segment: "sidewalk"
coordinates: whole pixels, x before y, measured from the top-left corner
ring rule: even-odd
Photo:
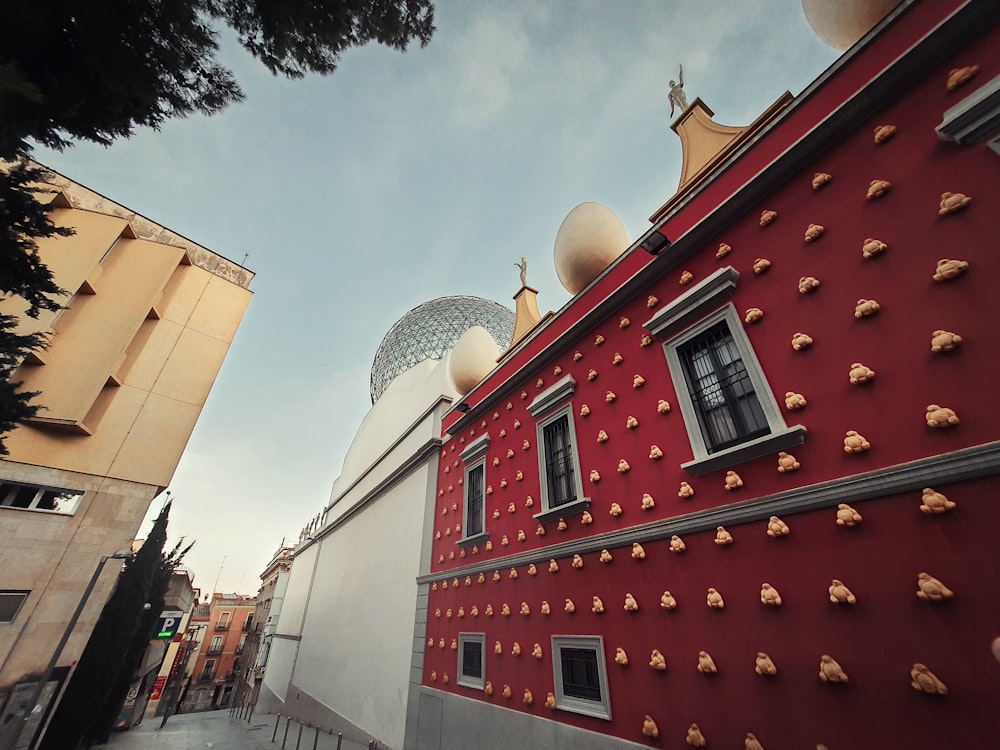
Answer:
[[[270,741],[275,734],[275,715],[254,716],[249,724],[238,718],[230,718],[229,709],[171,716],[164,728],[160,730],[160,718],[150,718],[126,732],[114,732],[106,745],[100,746],[109,750],[238,750],[279,750],[284,739],[285,750],[337,750],[338,736],[317,732],[312,728],[303,726],[300,739],[298,725],[293,721],[288,727],[287,740],[285,736],[286,719],[282,717],[274,742]],[[344,738],[340,750],[366,750],[366,746],[361,745]]]

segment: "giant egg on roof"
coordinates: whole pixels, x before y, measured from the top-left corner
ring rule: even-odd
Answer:
[[[802,0],[803,11],[809,23],[819,38],[833,48],[842,51],[846,50],[859,40],[872,28],[893,8],[899,4],[900,0]]]
[[[377,401],[395,378],[415,365],[427,359],[441,359],[454,348],[462,335],[474,327],[481,327],[495,343],[499,351],[507,348],[512,338],[515,318],[513,311],[494,301],[474,296],[448,296],[429,301],[410,310],[393,325],[378,347],[371,369],[370,392],[373,405]],[[488,348],[478,333],[470,337],[480,344],[471,346],[474,351],[480,353]],[[463,371],[466,380],[472,376]]]
[[[558,231],[554,248],[554,264],[560,282],[571,294],[576,295],[588,285],[630,246],[630,241],[627,230],[616,214],[604,205],[593,202],[586,202],[575,207],[564,219]]]
[[[498,344],[485,328],[477,325],[470,328],[463,333],[454,346],[449,363],[449,373],[456,390],[462,396],[466,395],[492,370],[500,353]]]

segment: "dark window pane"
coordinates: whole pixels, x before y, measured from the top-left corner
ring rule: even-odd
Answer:
[[[465,530],[466,536],[473,536],[483,532],[483,502],[484,466],[478,466],[469,472],[467,489],[468,493],[466,525]]]
[[[689,394],[696,411],[703,438],[710,453],[715,452],[769,433],[770,429],[737,346],[730,333],[727,323],[723,321],[678,349],[678,355],[685,373]]]
[[[2,591],[0,594],[0,622],[9,622],[13,621],[26,598],[29,592],[27,591]]]
[[[478,641],[467,640],[463,642],[463,648],[462,675],[469,678],[482,679],[482,643]]]
[[[549,506],[554,507],[577,500],[574,473],[574,466],[568,419],[565,414],[544,427],[543,432],[546,472]]]
[[[10,499],[9,505],[18,508],[29,508],[37,493],[37,488],[22,486],[15,487]]]
[[[562,670],[563,692],[564,696],[596,701],[601,701],[601,693],[597,660],[597,654],[594,649],[561,647],[560,652],[560,658]]]

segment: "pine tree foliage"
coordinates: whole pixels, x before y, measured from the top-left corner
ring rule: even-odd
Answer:
[[[54,148],[64,148],[75,138],[106,144],[131,134],[137,126],[159,127],[167,119],[196,113],[213,114],[244,97],[233,73],[217,61],[219,25],[231,26],[242,45],[274,73],[298,78],[307,73],[332,74],[345,50],[375,42],[403,51],[413,39],[426,46],[433,32],[433,7],[429,0],[128,0],[47,0],[43,2],[12,2],[0,4],[0,157],[10,157],[28,148],[27,138]]]
[[[17,296],[25,300],[24,314],[36,318],[42,310],[56,310],[61,307],[64,291],[55,283],[51,272],[42,262],[38,254],[36,239],[72,235],[73,229],[53,225],[49,215],[49,207],[39,202],[36,196],[45,190],[49,172],[25,160],[20,160],[0,169],[0,299]],[[37,333],[19,333],[17,315],[0,313],[0,457],[8,453],[2,437],[18,424],[36,415],[40,407],[31,400],[39,394],[20,390],[21,383],[12,379],[15,371],[30,352],[44,349],[48,342],[44,335]]]
[[[104,733],[111,704],[120,705],[137,664],[136,648],[138,643],[148,644],[172,572],[190,546],[183,549],[177,547],[168,555],[163,555],[170,505],[169,501],[164,504],[147,538],[133,559],[124,566],[58,705],[40,746],[41,750],[72,750],[92,741]],[[143,609],[148,601],[150,609]]]

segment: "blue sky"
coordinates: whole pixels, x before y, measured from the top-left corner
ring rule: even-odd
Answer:
[[[108,149],[84,143],[60,153],[39,149],[35,157],[58,171],[215,251],[256,271],[255,296],[170,487],[175,497],[170,536],[198,540],[187,561],[202,589],[256,593],[259,573],[285,535],[291,539],[323,507],[360,420],[370,407],[367,379],[380,339],[403,313],[428,299],[455,294],[480,295],[510,306],[520,281],[513,262],[526,255],[541,310],[559,310],[570,298],[555,277],[551,250],[560,222],[573,207],[588,199],[604,203],[620,216],[634,240],[649,227],[648,216],[675,191],[680,172],[680,141],[669,128],[668,84],[683,63],[688,99],[700,96],[726,125],[746,125],[787,89],[796,95],[838,57],[811,32],[798,0],[506,0],[500,3],[442,0],[436,5],[436,32],[429,46],[402,54],[375,45],[348,52],[335,75],[292,81],[275,77],[223,35],[223,61],[235,71],[248,99],[219,115],[170,121],[158,132],[143,130]]]

